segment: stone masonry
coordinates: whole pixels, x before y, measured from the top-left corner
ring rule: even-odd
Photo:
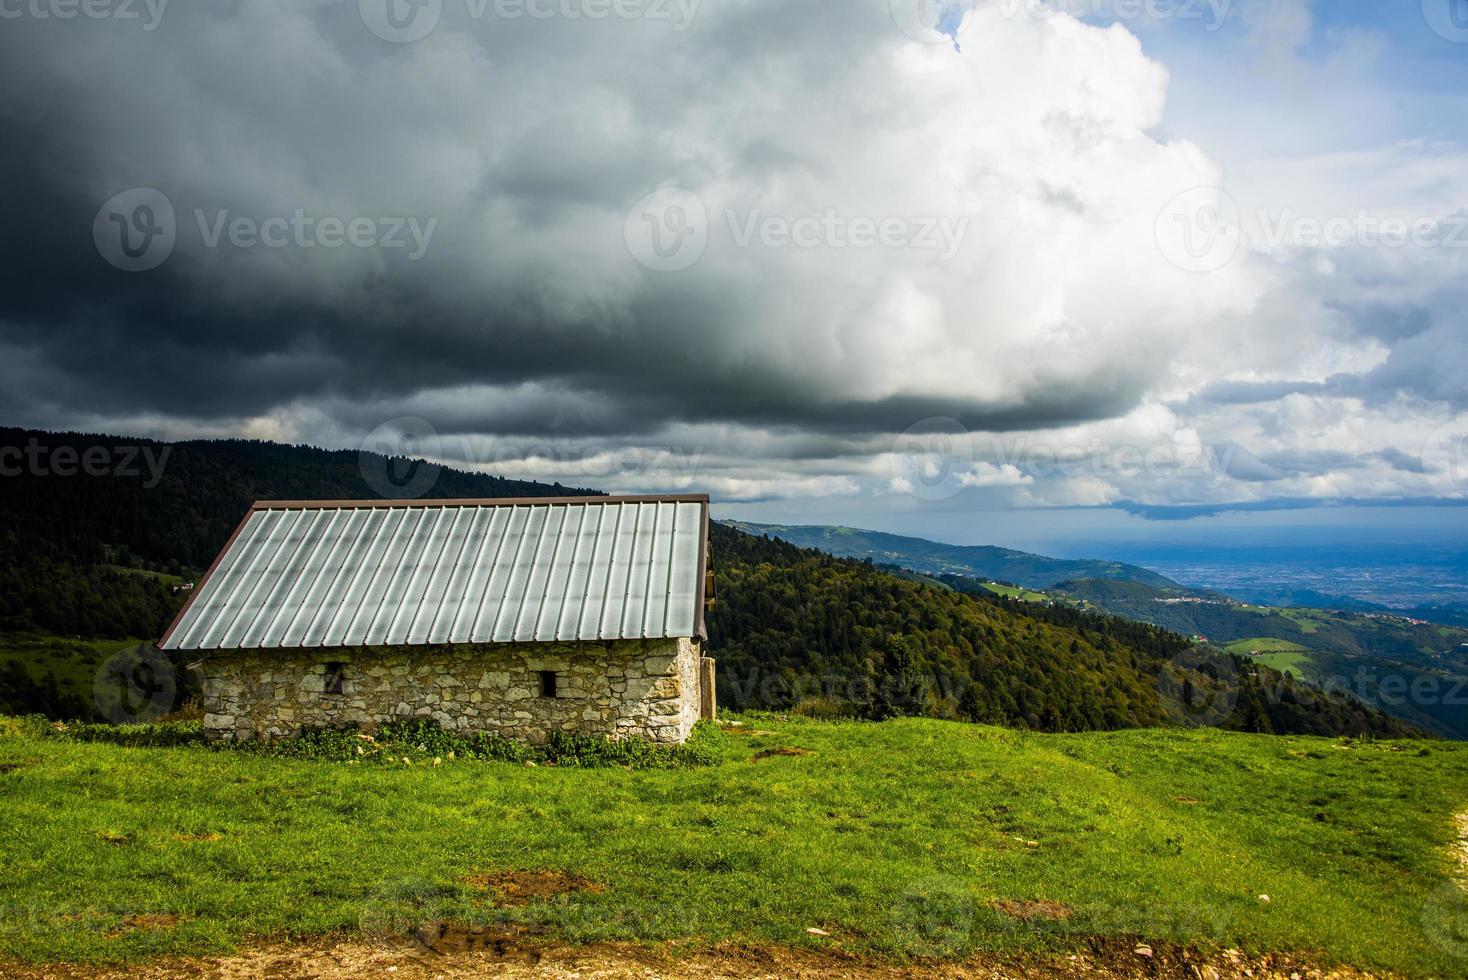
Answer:
[[[389,721],[427,719],[458,732],[485,731],[532,743],[543,743],[554,730],[612,737],[641,737],[662,743],[679,743],[687,739],[700,714],[701,642],[687,638],[558,644],[225,651],[209,655],[199,667],[207,734],[227,740],[288,737],[305,728],[370,727]],[[329,679],[339,667],[341,693],[328,692]],[[554,697],[544,696],[546,673],[553,673]]]

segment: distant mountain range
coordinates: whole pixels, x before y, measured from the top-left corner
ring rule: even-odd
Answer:
[[[959,574],[1037,589],[1049,589],[1069,580],[1092,579],[1136,582],[1158,589],[1193,591],[1161,575],[1140,566],[1101,560],[1060,560],[997,547],[950,545],[912,537],[844,527],[767,525],[727,520],[729,525],[755,536],[768,535],[802,547],[817,549],[837,556],[871,560],[880,564],[892,564],[929,575]]]
[[[1061,560],[993,547],[955,546],[912,537],[834,526],[798,527],[729,522],[749,535],[764,535],[839,556],[863,559],[973,595],[997,595],[1014,601],[1109,614],[1197,638],[1227,653],[1249,657],[1262,666],[1290,672],[1322,688],[1348,691],[1404,720],[1451,738],[1468,739],[1468,630],[1426,621],[1415,614],[1302,590],[1278,607],[1246,603],[1222,592],[1189,588],[1143,567],[1100,560]],[[1401,693],[1410,689],[1428,692],[1423,698]]]

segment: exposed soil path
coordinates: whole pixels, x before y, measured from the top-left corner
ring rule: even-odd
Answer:
[[[1123,978],[1196,978],[1202,980],[1355,980],[1373,975],[1350,970],[1323,970],[1289,957],[1247,957],[1233,951],[1208,956],[1182,947],[1140,946],[1128,940],[1097,940],[1086,952],[1071,956],[982,958],[959,964],[891,965],[836,953],[732,944],[694,950],[609,943],[580,946],[555,944],[501,932],[466,932],[436,923],[421,930],[417,941],[369,941],[355,939],[315,944],[265,947],[227,956],[168,960],[117,970],[68,965],[4,966],[0,971],[16,980],[301,980],[353,980],[372,976],[397,980],[458,980],[487,977],[515,980],[672,980],[684,978],[783,980],[842,980],[846,978],[883,978],[887,980],[1081,980],[1119,980]]]

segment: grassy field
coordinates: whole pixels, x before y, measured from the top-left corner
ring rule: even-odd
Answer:
[[[162,954],[220,952],[263,939],[302,938],[356,930],[397,933],[429,920],[532,923],[568,939],[729,939],[833,947],[881,957],[961,957],[979,951],[1056,950],[1090,934],[1311,954],[1326,962],[1455,977],[1468,971],[1468,937],[1451,882],[1454,815],[1468,808],[1468,747],[1447,743],[1376,743],[1170,731],[1051,736],[933,721],[843,724],[749,715],[738,728],[704,733],[716,764],[684,769],[582,769],[457,760],[344,763],[279,759],[202,747],[135,748],[83,743],[0,719],[0,903],[0,961],[133,961]],[[511,871],[560,871],[597,886],[513,908],[498,908],[474,877]],[[1040,899],[1059,920],[1016,917]]]
[[[34,680],[41,680],[48,674],[54,674],[63,690],[90,698],[95,677],[102,663],[115,653],[134,648],[149,641],[137,639],[81,639],[38,634],[0,633],[0,670],[12,662],[19,663]]]
[[[1298,608],[1287,608],[1275,610],[1269,607],[1264,607],[1269,611],[1274,611],[1298,624],[1304,633],[1310,634],[1318,632],[1322,625],[1328,622],[1331,618],[1329,613],[1321,610]]]
[[[1034,602],[1043,603],[1053,601],[1055,597],[1037,591],[999,584],[992,582],[983,582],[983,587],[993,593],[1007,598],[1016,599],[1026,602]]]
[[[1226,645],[1225,650],[1230,653],[1248,657],[1257,650],[1262,655],[1253,657],[1253,661],[1284,673],[1293,673],[1296,677],[1304,678],[1308,667],[1311,663],[1311,651],[1299,644],[1276,638],[1263,637],[1242,640]]]
[[[1293,674],[1296,678],[1305,679],[1308,675],[1308,669],[1312,662],[1311,653],[1304,651],[1283,651],[1267,654],[1254,658],[1256,662],[1283,673]]]
[[[1306,647],[1289,641],[1270,637],[1262,637],[1241,640],[1227,645],[1225,649],[1230,653],[1241,655],[1248,655],[1256,650],[1263,653],[1309,652]]]
[[[177,585],[182,584],[184,580],[181,576],[145,569],[119,565],[105,565],[110,569],[127,574],[133,574],[155,579],[167,585]]]

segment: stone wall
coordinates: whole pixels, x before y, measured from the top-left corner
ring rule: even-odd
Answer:
[[[285,737],[308,727],[371,726],[393,720],[430,719],[455,732],[485,731],[539,744],[556,730],[614,737],[638,736],[669,744],[685,741],[700,716],[700,644],[698,640],[670,639],[561,644],[230,651],[210,654],[199,667],[206,731],[212,736],[225,739]],[[327,692],[329,670],[342,664],[341,694]],[[555,672],[555,697],[542,696],[541,672]]]

